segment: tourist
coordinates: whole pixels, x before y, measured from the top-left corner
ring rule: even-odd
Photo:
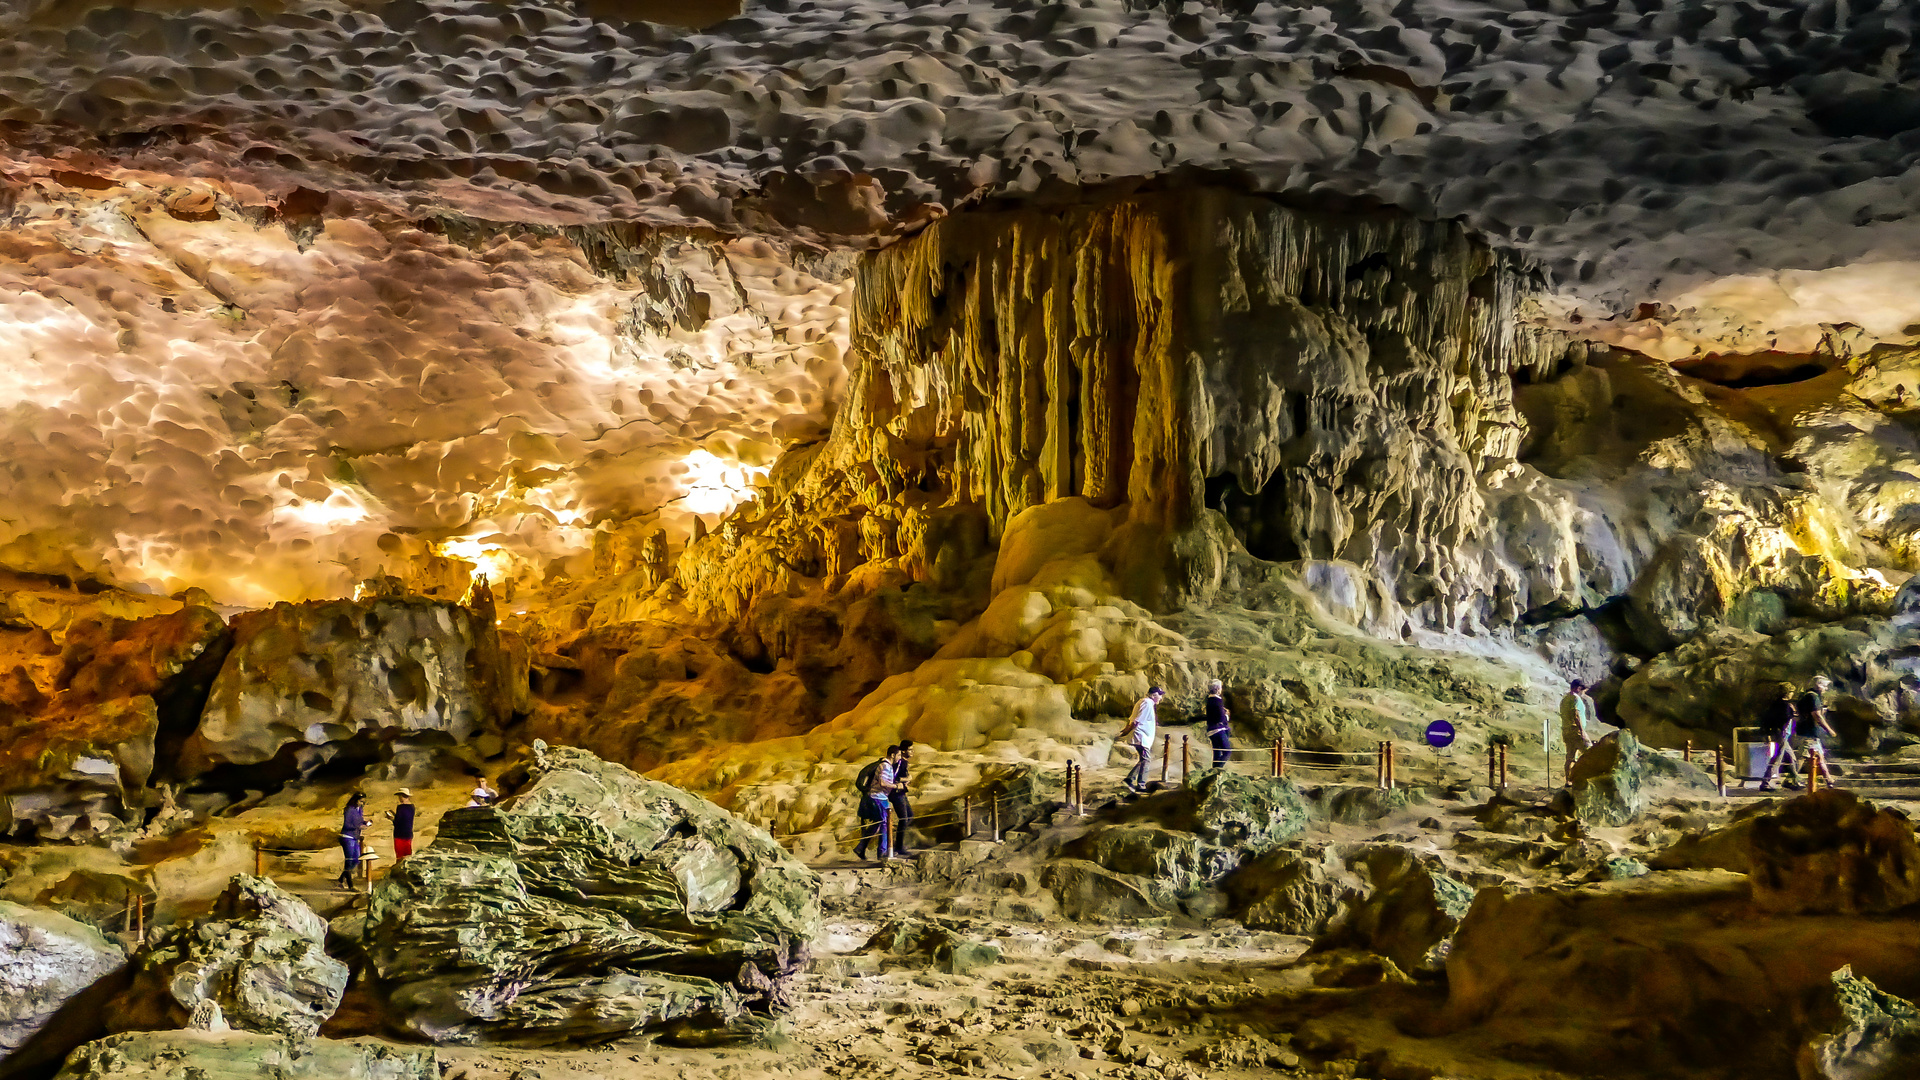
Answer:
[[[907,839],[907,830],[913,819],[907,791],[910,764],[911,742],[903,738],[896,748],[891,789],[888,794],[895,824],[895,838],[892,853],[895,858],[907,858],[911,856]]]
[[[1206,732],[1213,749],[1213,764],[1216,769],[1225,768],[1230,758],[1231,749],[1230,732],[1230,713],[1224,702],[1222,681],[1214,680],[1209,683],[1209,693],[1204,705]]]
[[[1560,702],[1560,711],[1562,734],[1569,765],[1591,747],[1599,733],[1594,703],[1587,693],[1587,684],[1582,680],[1574,679]]]
[[[1761,726],[1769,735],[1774,748],[1761,778],[1760,791],[1773,791],[1772,781],[1777,771],[1783,771],[1787,779],[1783,781],[1783,786],[1792,789],[1799,789],[1797,759],[1792,747],[1792,741],[1797,727],[1798,711],[1792,686],[1782,683],[1779,688],[1779,696],[1770,701],[1763,711]]]
[[[397,805],[395,809],[387,812],[386,816],[392,824],[395,856],[396,862],[410,856],[412,852],[413,832],[415,809],[408,789],[403,788],[396,791]]]
[[[899,749],[897,745],[889,745],[883,757],[864,768],[856,778],[856,786],[860,793],[858,812],[861,825],[861,839],[853,851],[857,859],[865,861],[868,844],[878,839],[878,856],[884,861],[891,856],[891,838],[884,824],[891,808],[890,796],[894,772],[894,761]]]
[[[1808,690],[1801,695],[1796,703],[1796,720],[1793,737],[1793,751],[1806,765],[1809,783],[1813,780],[1814,770],[1818,770],[1819,776],[1828,786],[1832,786],[1833,776],[1827,765],[1822,735],[1837,739],[1837,732],[1828,724],[1824,695],[1831,686],[1831,680],[1822,675],[1814,678]]]
[[[1156,686],[1137,702],[1119,738],[1136,751],[1138,759],[1124,781],[1129,790],[1139,793],[1146,791],[1146,779],[1149,757],[1156,729],[1156,706],[1164,698],[1165,690]]]
[[[338,880],[342,887],[351,890],[354,886],[355,873],[362,856],[362,839],[365,827],[364,793],[356,792],[350,796],[345,808],[339,838],[344,860],[342,872]]]
[[[488,806],[498,797],[496,792],[489,787],[486,780],[482,778],[471,792],[471,797],[467,807],[471,808]]]

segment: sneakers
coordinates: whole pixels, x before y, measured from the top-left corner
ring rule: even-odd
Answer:
[[[1762,782],[1759,786],[1758,790],[1762,792],[1769,792],[1775,790],[1772,784],[1768,782]]]
[[[866,855],[864,847],[856,847],[853,853],[857,861],[866,861]]]
[[[1801,790],[1802,786],[1799,782],[1792,780],[1787,780],[1783,782],[1783,787],[1792,790]]]

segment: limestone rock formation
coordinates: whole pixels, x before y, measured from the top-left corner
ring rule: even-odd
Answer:
[[[1880,991],[1871,981],[1854,976],[1850,967],[1833,972],[1831,998],[1817,1011],[1829,1014],[1830,1030],[1819,1032],[1801,1049],[1797,1062],[1801,1080],[1888,1080],[1913,1075],[1920,1069],[1920,1010],[1909,1002]]]
[[[1640,744],[1630,731],[1622,730],[1605,736],[1579,757],[1570,771],[1567,792],[1570,797],[1572,811],[1580,820],[1594,825],[1615,826],[1626,824],[1645,811],[1647,805],[1648,767]]]
[[[1475,892],[1447,872],[1437,859],[1398,846],[1382,845],[1366,849],[1353,860],[1353,868],[1367,884],[1352,898],[1350,910],[1327,934],[1316,941],[1316,947],[1359,947],[1391,960],[1398,969],[1409,974],[1438,974],[1444,969],[1453,933],[1469,910]]]
[[[537,1044],[599,1041],[645,1030],[687,1033],[750,1026],[749,1013],[780,1010],[786,981],[803,967],[820,925],[817,879],[763,833],[700,799],[574,748],[537,746],[531,785],[496,807],[455,811],[443,817],[435,845],[403,862],[377,887],[365,932],[366,951],[385,988],[394,1025],[432,1041]]]
[[[96,988],[125,966],[126,955],[120,946],[108,941],[94,928],[52,911],[0,900],[0,1075],[48,1066],[101,1027],[97,1013],[103,1001]]]
[[[1774,812],[1753,817],[1747,829],[1750,875],[1755,903],[1767,910],[1788,913],[1879,914],[1920,904],[1920,843],[1911,820],[1898,810],[1877,807],[1847,790],[1829,789],[1795,798]]]
[[[1808,1032],[1780,1022],[1809,997],[1829,987],[1831,973],[1844,966],[1901,997],[1920,990],[1920,962],[1906,945],[1920,927],[1911,917],[1865,919],[1824,914],[1775,914],[1753,903],[1746,877],[1721,871],[1662,872],[1568,889],[1529,891],[1482,888],[1454,936],[1446,964],[1449,994],[1443,1029],[1475,1028],[1481,1037],[1504,1040],[1508,1052],[1572,1071],[1659,1071],[1709,1059],[1729,1068],[1773,1068],[1793,1059]]]
[[[1211,770],[1199,775],[1182,795],[1188,804],[1180,820],[1192,831],[1213,844],[1234,851],[1239,858],[1259,856],[1295,836],[1307,827],[1308,808],[1293,780],[1285,778],[1271,779],[1222,770]]]
[[[184,941],[176,946],[182,954],[169,973],[167,988],[175,1002],[188,1013],[194,1013],[206,1003],[214,1003],[229,1026],[244,1031],[311,1039],[338,1007],[351,975],[347,965],[325,954],[327,924],[304,903],[264,878],[241,876],[233,882],[240,904],[258,911],[252,918],[207,921],[186,932]]]
[[[220,764],[253,765],[271,761],[290,745],[314,754],[357,737],[436,740],[460,744],[497,731],[504,725],[509,681],[490,612],[414,597],[384,597],[362,602],[343,600],[278,605],[234,618],[234,646],[213,683],[204,716],[181,752],[181,770],[194,775]]]
[[[56,1080],[176,1080],[187,1075],[202,1080],[253,1080],[265,1076],[295,1080],[439,1080],[442,1070],[433,1050],[405,1047],[374,1040],[299,1039],[234,1031],[163,1031],[117,1034],[86,1045],[70,1056]]]
[[[0,801],[6,806],[8,833],[29,829],[44,839],[90,839],[134,824],[153,800],[147,786],[197,713],[207,685],[226,652],[227,632],[221,616],[206,607],[174,605],[174,612],[127,619],[103,612],[75,613],[48,598],[43,615],[62,611],[57,642],[46,632],[4,633],[14,666],[10,676],[0,680]],[[30,592],[11,596],[29,606],[37,598]]]

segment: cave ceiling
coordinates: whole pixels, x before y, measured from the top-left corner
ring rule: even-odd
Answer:
[[[598,523],[647,517],[684,533],[735,505],[784,447],[824,432],[847,376],[850,260],[939,218],[985,202],[1046,202],[1094,189],[1207,181],[1297,199],[1454,219],[1536,264],[1543,287],[1530,317],[1668,360],[1713,353],[1811,351],[1837,332],[1865,341],[1911,341],[1920,331],[1920,70],[1912,5],[1888,2],[1357,2],[1332,4],[747,2],[588,0],[582,3],[12,0],[0,14],[0,564],[170,591],[197,585],[234,604],[329,594],[429,547],[477,559],[507,551],[537,574],[580,567]]]

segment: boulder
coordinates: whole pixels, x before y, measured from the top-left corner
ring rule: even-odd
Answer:
[[[1829,984],[1832,971],[1847,966],[1903,997],[1920,989],[1920,958],[1912,948],[1920,923],[1911,918],[1776,914],[1754,905],[1746,876],[1720,871],[1663,872],[1557,890],[1481,889],[1457,930],[1447,958],[1448,1000],[1436,1029],[1447,1033],[1476,1028],[1473,1039],[1497,1041],[1507,1059],[1521,1058],[1578,1074],[1665,1075],[1690,1071],[1708,1060],[1728,1075],[1777,1075],[1791,1067],[1803,1041],[1798,1027],[1788,1021]]]
[[[1066,855],[1086,859],[1114,873],[1147,878],[1155,892],[1172,895],[1184,895],[1203,889],[1233,870],[1241,860],[1235,852],[1210,844],[1191,833],[1148,824],[1132,823],[1098,828],[1064,848]]]
[[[399,864],[375,890],[365,929],[365,951],[384,986],[394,1024],[410,1034],[445,1043],[501,1041],[532,1045],[609,1039],[649,1029],[692,1039],[753,1029],[751,1014],[785,1008],[788,982],[807,963],[808,945],[820,932],[819,879],[758,830],[704,800],[578,750],[536,743],[531,786],[495,807],[455,810],[441,819],[435,845]]]
[[[1876,807],[1847,790],[1828,789],[1790,800],[1773,813],[1754,817],[1747,826],[1748,866],[1756,905],[1781,913],[1834,912],[1848,914],[1885,913],[1920,903],[1920,846],[1913,823],[1900,811]]]
[[[1177,898],[1156,888],[1152,879],[1116,873],[1090,861],[1067,858],[1049,862],[1041,872],[1040,883],[1054,895],[1062,915],[1070,919],[1089,922],[1122,922],[1164,915],[1177,907]]]
[[[955,928],[933,921],[903,919],[887,922],[869,940],[860,952],[898,959],[913,967],[929,967],[946,974],[963,976],[1000,962],[1003,952],[999,946],[969,937]]]
[[[286,747],[335,745],[363,735],[381,739],[434,737],[459,744],[496,731],[504,723],[502,655],[490,613],[419,597],[391,596],[361,601],[342,600],[286,603],[234,617],[234,644],[212,685],[204,713],[180,755],[181,772],[193,776],[221,764],[256,764],[273,760]]]
[[[1389,959],[1403,972],[1437,974],[1443,969],[1454,932],[1471,907],[1474,893],[1468,886],[1447,874],[1437,859],[1396,846],[1368,847],[1351,859],[1352,868],[1368,881],[1368,888],[1353,899],[1346,917],[1315,944],[1316,948],[1358,947]]]
[[[1237,851],[1242,858],[1258,856],[1305,831],[1310,820],[1306,802],[1291,779],[1254,776],[1223,770],[1207,770],[1198,774],[1183,794],[1188,801],[1182,824],[1190,831],[1217,846]]]
[[[1347,872],[1344,863],[1330,850],[1307,852],[1283,848],[1270,851],[1243,865],[1227,882],[1228,890],[1242,923],[1250,928],[1271,930],[1315,938],[1347,914],[1352,896],[1364,892],[1365,884]]]
[[[1909,1002],[1879,990],[1870,980],[1856,977],[1849,966],[1833,972],[1831,994],[1813,1011],[1824,1022],[1801,1049],[1797,1063],[1800,1080],[1902,1080],[1920,1074],[1920,1010]]]
[[[113,976],[127,964],[125,952],[90,926],[53,911],[0,900],[0,1076],[51,1064],[101,1027],[96,998],[103,997]]]
[[[189,1015],[208,1001],[218,1005],[227,1024],[239,1030],[311,1038],[337,1010],[351,975],[347,966],[324,953],[328,924],[303,902],[263,878],[242,875],[234,880],[241,905],[258,911],[254,918],[208,921],[188,932],[166,984],[172,997]]]
[[[55,1080],[257,1080],[266,1076],[279,1080],[439,1080],[441,1074],[436,1052],[429,1048],[405,1047],[374,1040],[299,1039],[235,1031],[185,1030],[128,1033],[110,1036],[81,1047],[71,1055]]]
[[[1571,771],[1568,789],[1574,816],[1591,825],[1616,826],[1627,824],[1646,810],[1648,799],[1649,770],[1643,760],[1639,742],[1630,731],[1619,730],[1602,738],[1578,758]]]

